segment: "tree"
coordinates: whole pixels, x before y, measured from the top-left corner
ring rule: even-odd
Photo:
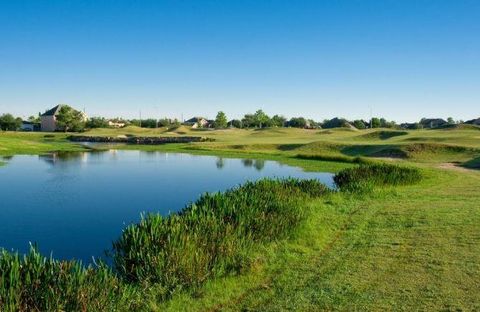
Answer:
[[[321,123],[317,122],[312,119],[308,119],[307,122],[307,127],[309,123],[309,128],[313,129],[318,128],[316,129],[321,128]]]
[[[348,121],[345,119],[336,117],[330,120],[325,120],[322,126],[322,128],[328,129],[331,128],[348,127],[349,125]]]
[[[22,123],[22,119],[20,118],[15,118],[13,115],[9,114],[3,114],[0,118],[0,129],[3,130],[7,131],[7,130],[11,131],[15,131],[19,129],[21,127]]]
[[[224,112],[223,111],[219,111],[217,114],[215,121],[215,128],[219,128],[219,129],[228,127],[227,126],[227,118]]]
[[[268,126],[269,124],[270,119],[269,116],[260,109],[261,110],[257,110],[254,115],[254,120],[255,126],[260,128]]]
[[[413,123],[410,129],[415,129],[413,130],[419,129],[423,129],[423,125],[421,123],[417,122],[415,123]]]
[[[246,114],[242,120],[241,119],[242,125],[245,128],[255,127],[255,116],[252,114]]]
[[[28,121],[34,123],[40,123],[41,121],[41,119],[39,115],[37,116],[32,116],[34,115],[28,117]]]
[[[238,128],[242,128],[242,121],[241,121],[237,119],[234,119],[230,121],[229,124],[231,127]]]
[[[86,123],[86,127],[89,128],[107,128],[109,127],[109,123],[108,122],[105,118],[101,117],[91,117]]]
[[[381,126],[381,120],[378,118],[377,117],[373,117],[370,122],[371,129],[372,128],[380,128]]]
[[[451,117],[448,117],[447,120],[448,124],[452,125],[455,124],[455,120]]]
[[[148,118],[150,119],[143,119],[141,122],[141,127],[144,128],[157,128],[158,122],[156,119]]]
[[[61,107],[59,112],[56,118],[57,122],[57,127],[65,132],[69,131],[73,131],[77,132],[83,130],[85,126],[85,117],[83,113],[74,109],[67,105]]]
[[[354,120],[353,123],[354,127],[358,129],[366,129],[366,126],[363,120]]]
[[[275,115],[271,118],[271,122],[272,126],[277,127],[283,127],[285,126],[287,121],[285,117],[281,115]]]
[[[303,128],[307,127],[307,120],[303,117],[292,117],[288,123],[288,126],[298,128]]]

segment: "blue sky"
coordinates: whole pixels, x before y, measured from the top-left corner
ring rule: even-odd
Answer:
[[[399,121],[413,121],[425,117],[453,117],[457,119],[480,117],[480,1],[452,0],[303,1],[261,0],[134,1],[0,0],[0,113],[8,111],[21,116],[31,115],[60,103],[67,103],[77,108],[86,109],[88,115],[136,117],[141,109],[143,117],[189,117],[196,114],[213,118],[218,110],[224,110],[229,117],[237,117],[260,108],[272,115],[278,113],[288,116],[305,116],[320,120],[337,116],[351,118],[368,118],[370,113]]]

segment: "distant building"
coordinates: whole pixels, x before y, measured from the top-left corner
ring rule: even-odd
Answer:
[[[22,121],[22,124],[20,128],[23,131],[28,131],[26,132],[33,131],[40,131],[40,124],[38,123],[27,121]]]
[[[400,126],[401,129],[411,130],[416,129],[420,129],[424,127],[419,123],[404,123],[400,124]]]
[[[480,125],[480,118],[476,118],[478,119],[473,119],[465,122],[465,124],[476,125]]]
[[[112,120],[108,121],[108,123],[109,127],[116,128],[122,128],[126,126],[126,123],[124,122]]]
[[[46,132],[52,132],[56,130],[57,130],[56,117],[61,109],[62,105],[57,105],[40,116],[41,118],[41,131]]]
[[[190,125],[193,129],[200,128],[205,128],[209,127],[212,123],[212,121],[210,121],[202,117],[194,117],[184,122],[185,125]]]
[[[429,129],[441,127],[446,125],[449,123],[445,120],[440,118],[423,118],[420,122],[423,128],[431,128]]]
[[[47,111],[39,117],[41,117],[41,131],[44,132],[52,132],[58,130],[57,123],[57,116],[64,105],[60,104]],[[83,113],[82,112],[83,116],[85,122],[87,120],[87,116]]]

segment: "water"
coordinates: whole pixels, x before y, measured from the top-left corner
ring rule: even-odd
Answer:
[[[194,201],[204,192],[213,192],[225,190],[246,181],[267,177],[317,178],[328,185],[332,185],[332,174],[305,172],[299,168],[288,166],[272,161],[244,159],[227,159],[216,157],[172,153],[110,150],[106,152],[91,152],[59,155],[55,154],[44,156],[16,156],[7,160],[7,165],[0,167],[0,247],[24,253],[29,249],[29,242],[37,243],[41,252],[59,259],[79,259],[89,263],[93,258],[103,257],[113,240],[117,239],[126,225],[139,220],[141,212],[157,212],[165,215],[180,210],[189,202]]]

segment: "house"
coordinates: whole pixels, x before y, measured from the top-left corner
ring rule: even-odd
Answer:
[[[184,122],[185,125],[190,125],[193,129],[200,128],[205,128],[209,127],[212,123],[212,122],[202,117],[194,117]]]
[[[58,130],[57,123],[57,116],[64,105],[60,104],[45,112],[45,113],[40,116],[41,120],[41,131],[44,132],[52,132]],[[87,121],[87,116],[82,112],[83,117],[84,121]]]
[[[109,127],[116,128],[122,128],[126,126],[126,123],[121,121],[113,120],[109,120],[108,123]]]
[[[480,125],[480,118],[476,118],[478,119],[473,119],[465,122],[465,124],[476,125]]]
[[[423,118],[420,122],[423,128],[429,128],[431,129],[441,127],[446,125],[449,123],[445,120],[440,118]]]
[[[27,121],[22,121],[22,124],[20,128],[23,131],[40,131],[40,124],[38,123]]]
[[[41,120],[41,131],[44,132],[52,132],[56,130],[57,130],[56,120],[56,116],[57,116],[62,106],[63,105],[58,105],[47,111],[45,113],[40,116]]]

